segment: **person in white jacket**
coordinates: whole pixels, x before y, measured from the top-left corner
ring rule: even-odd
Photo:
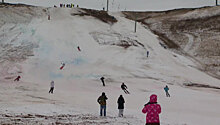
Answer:
[[[49,94],[50,93],[52,93],[53,95],[54,85],[54,81],[51,81],[50,86]]]

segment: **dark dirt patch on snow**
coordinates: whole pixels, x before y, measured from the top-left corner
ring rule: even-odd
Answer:
[[[111,24],[113,24],[117,22],[117,19],[113,16],[109,15],[106,11],[95,10],[89,9],[81,9],[84,11],[81,11],[81,12],[77,14],[76,13],[70,14],[74,16],[76,15],[83,16],[91,16],[96,18],[103,22]]]
[[[203,88],[207,88],[216,89],[220,89],[220,87],[212,86],[204,84],[192,83],[185,83],[184,85],[188,87],[192,87]]]

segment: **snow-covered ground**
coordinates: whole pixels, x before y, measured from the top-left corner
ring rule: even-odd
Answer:
[[[0,71],[1,75],[0,80],[0,123],[21,124],[34,124],[69,123],[82,125],[87,124],[95,124],[124,125],[128,124],[135,125],[145,124],[145,115],[140,112],[146,102],[148,102],[150,94],[158,94],[158,103],[161,104],[162,110],[160,117],[161,125],[218,125],[220,122],[219,116],[220,112],[220,95],[219,90],[207,88],[189,88],[184,86],[184,83],[193,83],[204,84],[212,86],[220,87],[219,80],[212,77],[196,69],[197,65],[190,59],[161,47],[156,36],[139,23],[137,26],[137,33],[134,33],[134,22],[125,18],[121,13],[109,13],[117,19],[117,22],[113,24],[104,23],[94,17],[88,16],[76,16],[84,10],[76,9],[58,8],[24,7],[9,7],[8,8],[2,7],[0,9]],[[101,92],[105,92],[108,98],[107,105],[107,118],[99,117],[99,106],[96,100],[100,96]],[[125,98],[125,118],[117,118],[117,98],[122,94]],[[55,94],[48,94],[49,86],[51,80],[55,80]],[[123,81],[127,85],[131,94],[127,95],[119,88]],[[167,84],[170,88],[171,98],[166,98],[163,89]],[[103,75],[106,79],[106,85],[104,88],[99,79]],[[127,48],[119,45],[124,41],[128,42],[131,46]],[[12,81],[17,75],[21,75],[21,81],[17,82]],[[66,65],[63,70],[59,70],[61,63],[65,63]],[[146,57],[146,50],[150,50],[150,54],[149,58]],[[46,18],[49,13],[51,17],[51,21]],[[78,45],[81,49],[81,51],[76,50]]]

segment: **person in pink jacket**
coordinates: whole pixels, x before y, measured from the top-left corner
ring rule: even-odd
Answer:
[[[150,96],[150,101],[146,104],[145,105],[143,109],[142,110],[142,111],[144,114],[147,113],[146,120],[146,125],[160,125],[159,116],[159,115],[161,112],[161,107],[158,103],[157,105],[157,95],[154,94]]]

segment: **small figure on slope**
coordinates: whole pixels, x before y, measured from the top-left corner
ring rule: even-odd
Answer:
[[[102,77],[99,79],[102,81],[103,85],[104,87],[105,85],[104,79],[106,78]]]
[[[97,99],[97,101],[100,105],[100,116],[102,116],[103,115],[103,111],[104,111],[104,116],[106,116],[106,100],[108,99],[105,94],[104,91],[101,96]]]
[[[169,89],[167,85],[164,87],[165,92],[167,97],[170,97],[170,95],[168,91],[169,91]]]
[[[61,63],[60,71],[61,70],[64,68],[65,64],[66,63]]]
[[[79,46],[77,47],[78,51],[82,51],[81,50]]]
[[[124,105],[125,102],[124,99],[122,95],[120,95],[120,97],[118,99],[117,104],[118,102],[119,115],[118,114],[119,117],[123,117]]]
[[[143,109],[142,108],[142,113],[145,113],[143,114],[147,113],[146,120],[146,125],[160,125],[159,116],[159,115],[161,112],[161,107],[158,103],[157,105],[157,95],[154,95],[154,94],[150,96],[150,101],[146,104],[145,105]]]
[[[19,81],[21,77],[22,76],[17,76],[15,80],[13,81]]]
[[[147,51],[147,57],[149,57],[149,51]]]
[[[127,86],[123,83],[122,82],[121,88],[126,94],[130,94],[128,90],[127,91]]]
[[[51,81],[50,86],[49,94],[50,93],[52,93],[53,95],[54,85],[54,81]]]

